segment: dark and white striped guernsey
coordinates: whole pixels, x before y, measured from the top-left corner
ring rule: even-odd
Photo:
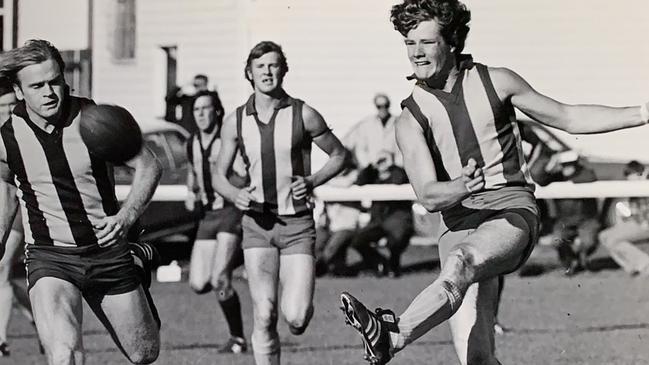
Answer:
[[[54,246],[71,248],[93,246],[98,243],[92,224],[107,216],[116,214],[119,208],[117,200],[115,196],[111,165],[90,155],[79,134],[79,124],[82,106],[93,102],[88,99],[69,96],[63,104],[64,111],[60,123],[51,133],[47,133],[29,119],[24,102],[20,102],[15,108],[11,117],[0,129],[3,144],[5,149],[9,168],[14,175],[21,204],[26,244]]]
[[[200,136],[200,132],[196,132],[188,139],[187,148],[188,159],[192,166],[192,172],[194,175],[195,183],[198,187],[198,193],[204,208],[208,210],[214,210],[222,208],[225,202],[223,198],[217,193],[214,181],[212,178],[212,167],[215,163],[220,149],[221,141],[217,133],[207,144],[203,145]],[[236,186],[242,187],[246,175],[244,163],[239,153],[237,153],[234,160],[231,170],[228,174],[231,183]]]
[[[297,200],[293,198],[290,188],[291,176],[307,176],[311,174],[311,150],[312,138],[305,129],[302,113],[304,102],[286,95],[275,108],[271,118],[265,123],[259,120],[252,95],[247,102],[236,110],[239,147],[242,156],[250,179],[250,185],[254,187],[252,194],[256,202],[261,203],[261,207],[257,209],[253,206],[253,210],[267,211],[279,215],[294,215],[311,211],[311,204],[305,199]]]
[[[533,184],[523,154],[521,134],[516,120],[514,108],[509,101],[501,101],[496,93],[486,66],[478,63],[474,63],[469,55],[462,55],[457,80],[450,93],[428,87],[425,82],[419,81],[410,96],[402,102],[402,107],[409,110],[424,130],[428,147],[434,162],[439,181],[448,181],[459,177],[463,168],[471,157],[482,167],[485,177],[485,190],[492,190],[507,186],[524,186],[532,188]]]

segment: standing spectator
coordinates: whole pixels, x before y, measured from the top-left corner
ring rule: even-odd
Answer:
[[[628,217],[618,222],[613,226],[602,231],[599,236],[603,245],[610,253],[613,260],[617,263],[628,273],[632,275],[645,275],[649,274],[649,255],[643,251],[634,246],[633,243],[645,240],[649,240],[649,198],[642,197],[628,199],[629,208]],[[626,167],[624,173],[628,180],[642,180],[647,179],[647,173],[649,172],[645,166],[636,161],[631,161]]]
[[[360,169],[364,168],[371,164],[376,163],[379,158],[382,151],[386,151],[391,153],[395,156],[394,161],[397,166],[403,166],[403,159],[401,153],[397,147],[395,135],[395,124],[396,118],[390,112],[390,99],[384,94],[379,93],[374,98],[374,102],[377,112],[359,121],[346,135],[342,141],[346,148],[350,150],[357,164]]]
[[[358,231],[353,239],[351,244],[361,255],[365,264],[375,271],[378,276],[386,274],[393,276],[399,276],[401,272],[400,263],[400,256],[406,248],[413,233],[412,202],[408,200],[404,201],[386,201],[374,202],[370,209],[371,218],[369,223]],[[388,151],[382,151],[376,164],[370,165],[361,171],[358,176],[357,185],[374,184],[405,184],[409,182],[404,169],[394,164],[394,155]],[[387,261],[372,245],[383,238],[387,239],[387,246],[391,255]]]
[[[350,153],[350,157],[355,167],[347,166],[346,172],[339,178],[333,179],[329,184],[337,186],[349,186],[356,178],[358,172],[351,169],[363,169],[371,167],[368,171],[376,171],[377,161],[387,153],[394,157],[389,159],[397,166],[403,166],[403,159],[396,143],[395,132],[395,117],[390,112],[390,101],[386,94],[378,93],[373,98],[376,113],[364,118],[351,128],[342,141]],[[331,235],[322,256],[318,262],[319,271],[324,272],[332,269],[343,275],[346,248],[350,245],[360,223],[361,208],[358,203],[345,203],[329,202],[327,206]],[[357,248],[368,254],[366,263],[378,273],[385,273],[387,268],[380,256],[375,256],[373,250],[368,251],[364,242]]]
[[[207,76],[203,74],[197,74],[193,79],[192,84],[182,88],[173,88],[168,94],[165,99],[167,106],[166,120],[179,124],[190,133],[196,132],[196,126],[193,114],[193,102],[194,98],[198,93],[205,92],[212,94],[214,99],[219,101],[216,107],[217,115],[224,116],[224,110],[217,92],[208,90],[208,84],[209,80]],[[176,113],[171,111],[176,110],[179,105],[181,111],[179,119]]]

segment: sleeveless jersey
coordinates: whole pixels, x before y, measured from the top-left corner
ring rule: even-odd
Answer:
[[[216,161],[221,145],[221,140],[219,134],[215,134],[208,144],[204,146],[199,135],[200,132],[196,132],[189,139],[187,143],[187,149],[188,159],[191,165],[195,183],[198,188],[198,193],[205,210],[216,210],[222,208],[224,204],[228,204],[216,191],[215,183],[212,178],[212,169]],[[243,187],[246,181],[245,176],[246,176],[245,167],[240,155],[237,153],[231,169],[228,175],[230,182],[237,187]]]
[[[252,94],[247,103],[236,109],[237,123],[237,131],[240,151],[250,178],[250,184],[255,188],[251,193],[258,204],[252,204],[252,211],[270,212],[277,215],[292,215],[306,213],[311,211],[311,203],[306,199],[294,199],[290,190],[291,176],[307,176],[311,174],[310,162],[312,138],[304,127],[302,112],[304,102],[286,95],[276,107],[270,120],[264,123],[259,120]]]
[[[402,102],[402,107],[408,109],[422,127],[430,153],[433,159],[439,181],[449,181],[460,176],[462,169],[472,157],[483,169],[485,180],[485,190],[493,190],[508,186],[534,187],[523,153],[521,135],[513,107],[509,101],[501,101],[497,96],[486,66],[472,61],[469,55],[460,62],[460,72],[451,93],[440,90],[429,88],[425,82],[418,82],[410,96]]]
[[[20,202],[26,243],[41,246],[53,246],[65,248],[85,248],[96,246],[97,240],[92,224],[108,215],[115,215],[119,208],[114,189],[112,165],[91,155],[79,136],[79,126],[82,105],[93,104],[92,100],[69,96],[64,103],[63,117],[51,133],[47,133],[29,119],[24,102],[17,104],[10,119],[0,128],[0,132],[6,153],[8,166],[14,176]]]

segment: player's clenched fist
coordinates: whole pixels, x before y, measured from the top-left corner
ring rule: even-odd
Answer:
[[[476,161],[472,158],[470,158],[466,166],[464,166],[462,170],[462,174],[461,178],[467,190],[472,193],[477,192],[483,189],[485,185],[485,181],[484,174],[482,168],[478,166]]]
[[[290,187],[294,198],[298,200],[306,198],[310,193],[312,189],[312,185],[308,179],[302,176],[291,176],[292,181]]]
[[[250,202],[255,200],[251,192],[256,188],[253,186],[249,186],[245,187],[239,191],[235,204],[237,208],[243,211],[246,211],[250,209]]]

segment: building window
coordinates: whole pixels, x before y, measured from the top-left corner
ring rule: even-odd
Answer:
[[[115,20],[115,31],[113,56],[117,60],[130,60],[135,58],[136,34],[136,25],[135,0],[117,0],[116,3],[117,6]]]

